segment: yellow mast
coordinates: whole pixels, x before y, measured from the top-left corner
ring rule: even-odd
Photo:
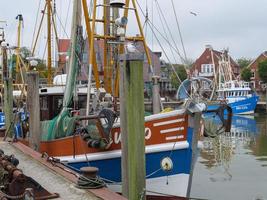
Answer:
[[[52,85],[52,58],[51,54],[52,56],[51,49],[51,0],[46,0],[47,10],[47,62],[48,76],[48,80],[47,78],[48,85]]]
[[[105,89],[108,93],[112,93],[111,81],[112,77],[112,71],[111,62],[108,58],[111,56],[108,53],[108,49],[109,47],[106,40],[104,40],[104,58],[103,62],[104,70],[104,83]],[[107,7],[105,6],[103,7],[104,11],[104,18],[103,16],[104,22],[104,35],[109,35],[110,33],[110,9]],[[109,6],[110,0],[104,0],[104,4]]]
[[[20,14],[15,18],[18,19],[17,37],[17,41],[16,54],[16,80],[18,84],[20,81],[18,79],[20,71],[20,56],[21,40],[21,31],[23,20],[23,16]]]
[[[113,55],[114,52],[110,52],[111,48],[110,46],[114,43],[115,44],[118,37],[112,34],[109,30],[110,24],[115,24],[115,19],[111,20],[110,17],[110,11],[112,7],[110,4],[110,0],[103,0],[104,4],[103,5],[99,4],[97,6],[97,0],[93,0],[93,10],[91,20],[87,14],[84,8],[85,20],[87,29],[90,28],[91,32],[87,30],[88,37],[90,44],[89,57],[90,55],[89,62],[89,66],[93,67],[92,66],[94,62],[95,54],[94,43],[95,39],[104,41],[104,60],[103,58],[104,64],[104,77],[105,89],[111,94],[113,90],[113,96],[118,98],[119,88],[119,72],[118,67],[112,68],[113,63],[109,56]],[[152,75],[154,75],[151,58],[149,52],[146,42],[144,38],[144,35],[139,15],[137,9],[135,0],[125,0],[125,6],[123,6],[124,12],[123,16],[127,19],[129,10],[133,10],[135,15],[138,27],[139,32],[140,36],[126,37],[125,38],[126,41],[141,41],[143,44],[145,52]],[[103,23],[104,29],[104,34],[99,34],[95,32],[96,23]],[[102,6],[103,8],[103,18],[99,19],[96,18],[96,9]],[[123,55],[124,49],[124,43],[118,45],[118,53]],[[113,72],[115,75],[114,88],[112,88],[111,79],[113,76]],[[86,4],[86,0],[83,0],[83,8]],[[129,6],[131,1],[133,6],[131,9]],[[126,30],[126,24],[123,29]],[[95,74],[99,74],[94,72]]]
[[[91,29],[90,24],[90,20],[89,13],[88,13],[86,0],[82,0],[82,4],[85,20],[86,29],[88,38],[88,51],[90,48],[91,44],[91,40],[90,38],[92,30]],[[93,49],[93,69],[96,85],[97,90],[100,86],[100,83],[98,74],[98,70],[96,60],[95,52]],[[90,63],[90,59],[89,57],[89,61]]]

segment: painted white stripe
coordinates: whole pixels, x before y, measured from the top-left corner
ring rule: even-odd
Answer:
[[[146,146],[145,150],[146,154],[162,152],[173,150],[185,149],[189,148],[189,143],[186,141],[180,141],[182,142],[178,142],[174,143],[175,142],[159,144]],[[115,150],[111,151],[108,151],[95,153],[91,153],[87,154],[87,157],[89,161],[92,161],[110,159],[117,158],[121,157],[121,150]],[[56,158],[60,159],[61,162],[72,163],[82,162],[86,162],[87,160],[85,155],[83,154],[81,155],[76,155],[75,158],[71,155],[72,156],[68,156],[56,157]]]
[[[155,127],[165,125],[176,123],[182,122],[186,120],[183,118],[181,119],[172,120],[168,121],[155,123],[152,125]]]
[[[178,128],[174,128],[163,130],[160,131],[161,134],[172,132],[184,130],[184,127],[176,127]]]
[[[175,116],[179,115],[183,115],[184,114],[186,110],[184,109],[178,109],[180,110],[169,111],[171,112],[161,113],[155,114],[148,116],[145,117],[145,122],[156,120],[162,119]],[[115,124],[114,122],[113,128],[120,127],[120,120],[118,120]]]
[[[177,136],[172,136],[166,137],[167,142],[169,140],[183,139],[184,137],[184,135],[179,135]]]

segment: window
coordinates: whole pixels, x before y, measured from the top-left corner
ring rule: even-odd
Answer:
[[[201,67],[201,73],[213,73],[214,71],[214,65],[212,64],[202,64]]]
[[[255,81],[251,81],[250,83],[251,87],[255,88]]]
[[[255,72],[252,72],[252,76],[250,77],[255,78]]]

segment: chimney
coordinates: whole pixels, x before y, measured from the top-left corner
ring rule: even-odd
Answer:
[[[205,45],[205,48],[210,50],[214,50],[213,49],[211,45]]]

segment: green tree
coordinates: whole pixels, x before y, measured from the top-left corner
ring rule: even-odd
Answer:
[[[241,68],[242,69],[248,67],[249,65],[252,61],[252,59],[250,59],[242,57],[242,58],[237,59],[236,61]]]
[[[185,65],[184,65],[186,69],[191,69],[193,66],[195,62],[193,59],[189,58],[188,57],[186,61],[185,59]]]
[[[244,67],[246,68],[243,68],[241,72],[241,76],[242,80],[247,81],[245,82],[249,82],[252,76],[252,73],[250,68]]]
[[[175,70],[179,77],[181,81],[184,81],[187,77],[187,73],[184,65],[179,64],[175,64],[174,66]],[[170,80],[171,78],[171,83],[174,88],[178,89],[181,83],[178,79],[174,72],[172,72],[171,75]]]
[[[258,63],[258,73],[261,80],[265,83],[267,83],[267,59]]]

